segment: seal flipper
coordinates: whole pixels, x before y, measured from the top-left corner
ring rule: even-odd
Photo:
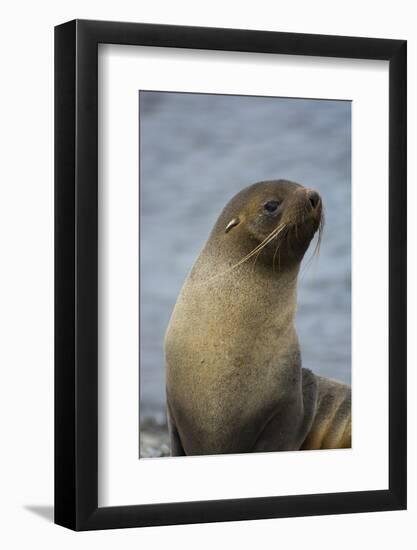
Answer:
[[[306,438],[313,424],[316,412],[318,396],[318,384],[315,376],[309,369],[302,369],[302,387],[284,403],[279,403],[274,412],[263,426],[253,447],[252,452],[283,451],[290,451],[299,450]]]
[[[302,367],[302,391],[303,395],[304,417],[300,430],[300,438],[299,445],[302,445],[310,431],[313,424],[317,408],[318,398],[318,384],[316,376],[311,370]]]
[[[317,403],[314,415],[314,420],[304,441],[301,447],[302,450],[349,448],[351,447],[351,388],[347,384],[328,378],[321,376],[315,376],[317,384],[318,392]]]

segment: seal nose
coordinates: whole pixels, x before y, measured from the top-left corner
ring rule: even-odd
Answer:
[[[320,197],[318,193],[316,191],[312,190],[308,190],[307,193],[307,198],[309,202],[313,209],[315,209],[318,205],[320,201]]]

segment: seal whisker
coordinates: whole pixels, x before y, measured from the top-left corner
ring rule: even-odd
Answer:
[[[207,283],[225,274],[230,272],[241,265],[263,249],[266,246],[277,236],[285,229],[285,224],[281,224],[276,228],[258,245],[249,253],[243,258],[229,268],[217,274],[213,277],[204,282]]]
[[[324,213],[322,212],[319,224],[318,232],[318,236],[315,248],[313,254],[313,256],[318,256],[320,252],[320,250],[322,239],[325,221]]]
[[[257,253],[255,257],[254,264],[253,262],[252,269],[252,273],[254,273],[255,269],[255,267],[257,260],[259,256],[262,251],[262,249],[260,249]]]
[[[275,261],[276,255],[278,251],[279,247],[279,243],[278,242],[273,256],[273,273],[275,273]]]
[[[287,238],[288,249],[291,255],[293,255],[293,251],[291,245],[291,229],[293,228],[290,228],[288,232],[288,240]]]
[[[320,253],[320,249],[323,235],[325,220],[323,212],[322,212],[317,233],[317,239],[315,244],[314,249],[310,257],[305,261],[301,272],[300,277],[302,277],[307,269],[312,263],[314,259],[318,257]]]
[[[280,248],[282,244],[287,233],[288,228],[286,226],[285,231],[281,236],[281,237],[277,243],[273,258],[273,271],[275,274],[275,261],[277,253],[278,253],[278,273],[280,270]]]
[[[277,242],[277,249],[279,248],[282,242],[285,235],[286,225],[282,224],[283,226],[281,230],[276,233],[273,237],[260,248],[256,255],[253,265],[252,272],[254,272],[256,262],[261,252],[266,246],[272,242],[274,238],[278,237],[282,232],[284,234],[280,236],[280,237]]]
[[[269,244],[285,227],[284,225],[280,225],[272,232],[258,245],[249,253],[243,258],[238,262],[232,266],[231,267],[230,269],[234,269],[236,267],[240,265],[249,259],[255,254]]]

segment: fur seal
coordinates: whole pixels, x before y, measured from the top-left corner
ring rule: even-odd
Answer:
[[[165,335],[166,389],[172,456],[276,451],[306,449],[342,448],[351,447],[351,387],[340,382],[315,375],[301,366],[300,350],[294,323],[296,308],[297,279],[301,261],[313,237],[323,226],[322,200],[317,192],[287,180],[260,181],[244,189],[232,198],[220,215],[202,251],[196,261],[178,297]]]

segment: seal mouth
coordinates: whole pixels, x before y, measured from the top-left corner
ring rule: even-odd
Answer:
[[[296,190],[291,198],[291,202],[288,204],[283,216],[282,223],[289,227],[298,227],[303,226],[307,221],[312,221],[315,226],[314,233],[316,232],[320,225],[322,217],[322,203],[320,195],[316,191],[305,188],[301,188]]]

